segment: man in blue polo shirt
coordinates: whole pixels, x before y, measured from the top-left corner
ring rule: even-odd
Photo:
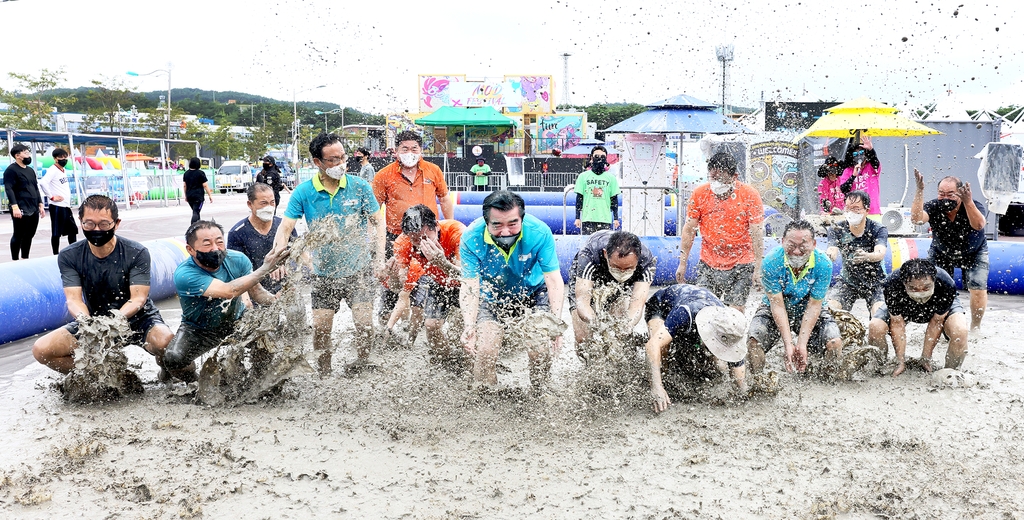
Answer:
[[[785,226],[781,246],[766,255],[762,263],[762,281],[766,295],[751,321],[749,332],[748,349],[751,373],[760,373],[765,364],[765,354],[781,338],[785,347],[785,367],[787,371],[803,372],[807,368],[808,351],[825,354],[826,360],[837,361],[842,347],[840,332],[829,311],[821,306],[830,286],[833,266],[825,254],[816,250],[813,225],[804,220],[797,220]],[[796,343],[792,340],[794,329],[797,333]]]
[[[384,272],[384,241],[376,239],[385,232],[383,216],[369,183],[358,176],[347,175],[345,171],[347,156],[340,137],[332,133],[318,135],[309,144],[310,154],[319,171],[315,176],[297,186],[291,196],[275,238],[275,249],[284,249],[299,217],[304,217],[312,231],[317,224],[335,226],[342,239],[313,251],[313,266],[312,301],[315,350],[319,351],[318,368],[321,378],[331,374],[332,348],[330,337],[335,314],[343,299],[352,311],[357,335],[353,341],[357,355],[356,361],[345,368],[348,372],[372,366],[368,358],[374,341],[372,304],[375,286],[370,272]]]
[[[460,247],[462,282],[460,301],[465,327],[462,338],[466,350],[473,361],[473,378],[476,383],[492,387],[497,384],[496,365],[504,327],[531,309],[550,312],[560,319],[564,293],[564,288],[552,233],[548,226],[535,217],[525,214],[525,204],[522,198],[513,192],[503,190],[493,192],[484,199],[482,207],[483,217],[476,220],[463,232]],[[531,383],[535,386],[545,381],[549,371],[551,348],[529,351]],[[555,339],[554,350],[560,348],[561,337]]]
[[[273,303],[275,296],[266,291],[259,282],[287,258],[287,248],[274,249],[267,254],[261,266],[254,271],[248,258],[243,253],[226,249],[223,228],[215,222],[199,220],[186,231],[186,248],[190,257],[180,264],[173,275],[182,310],[182,322],[163,355],[163,367],[173,376],[187,382],[197,380],[193,360],[219,345],[224,338],[231,334],[246,308],[246,293],[254,301],[267,305]]]

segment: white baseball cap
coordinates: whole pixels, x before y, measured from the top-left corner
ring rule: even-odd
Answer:
[[[696,324],[701,340],[716,357],[727,362],[735,363],[744,359],[747,353],[746,341],[746,333],[747,325],[743,313],[731,307],[723,306],[709,306],[702,309],[696,314]]]

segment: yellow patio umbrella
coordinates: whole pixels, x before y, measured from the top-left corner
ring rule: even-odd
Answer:
[[[807,137],[854,138],[858,140],[861,136],[880,137],[905,137],[942,134],[943,133],[896,114],[899,110],[865,97],[861,97],[826,110],[827,114],[823,116],[807,130],[793,140],[797,142]]]

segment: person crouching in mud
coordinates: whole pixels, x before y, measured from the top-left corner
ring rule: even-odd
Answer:
[[[473,379],[476,384],[491,387],[497,385],[496,365],[502,338],[511,322],[530,310],[550,312],[560,318],[564,291],[554,239],[550,228],[539,219],[525,213],[525,203],[519,195],[509,191],[494,191],[484,199],[482,207],[483,217],[476,220],[464,231],[460,246],[460,254],[462,275],[460,301],[465,328],[462,337],[464,348],[473,362]],[[557,352],[561,344],[561,337],[557,337],[552,347],[532,349],[529,353],[531,384],[536,388],[548,378],[552,348]]]
[[[884,283],[883,294],[885,302],[874,314],[869,324],[869,344],[878,348],[887,358],[888,350],[886,335],[891,336],[897,364],[892,376],[897,376],[905,371],[906,321],[926,324],[921,362],[925,371],[931,372],[931,355],[942,332],[950,339],[945,362],[945,368],[959,369],[967,353],[967,322],[963,306],[958,298],[955,284],[949,274],[927,259],[911,259],[890,275]]]
[[[825,353],[826,361],[838,362],[842,347],[840,331],[831,314],[823,305],[832,277],[832,264],[824,253],[816,250],[813,226],[805,220],[796,220],[785,227],[780,247],[767,254],[763,261],[763,286],[766,294],[750,323],[748,346],[751,373],[759,375],[765,363],[765,353],[781,339],[785,348],[785,367],[788,372],[804,372],[808,364],[808,351]],[[797,336],[795,344],[792,336],[795,329]]]
[[[140,243],[116,235],[120,222],[117,205],[108,197],[101,195],[90,195],[78,209],[86,241],[73,243],[59,252],[57,261],[69,313],[76,318],[120,313],[126,318],[132,332],[132,343],[139,345],[155,357],[159,366],[165,349],[173,336],[149,295],[150,287],[151,258],[148,249]],[[78,347],[79,323],[78,319],[39,338],[33,346],[33,354],[37,361],[56,371],[67,374],[74,368],[74,350]]]
[[[728,307],[708,290],[691,285],[679,284],[666,287],[654,293],[647,303],[646,317],[650,333],[646,348],[651,380],[651,391],[655,411],[659,413],[667,409],[672,402],[663,385],[662,373],[666,364],[694,379],[701,380],[727,369],[731,374],[737,394],[746,394],[745,371],[745,359],[747,352],[744,342],[746,335],[746,322],[742,313],[734,308]]]
[[[651,284],[655,276],[656,260],[652,253],[635,234],[621,231],[600,230],[593,234],[576,255],[570,269],[568,298],[575,336],[577,353],[583,360],[587,362],[586,342],[591,339],[593,322],[597,317],[594,306],[593,293],[595,289],[615,284],[619,289],[603,302],[605,310],[621,321],[621,330],[628,332],[640,321]],[[628,293],[628,298],[620,297]]]
[[[199,220],[186,231],[186,248],[190,256],[175,269],[174,280],[182,309],[182,323],[163,356],[164,368],[173,376],[186,382],[191,382],[197,379],[193,360],[218,346],[234,329],[246,308],[248,297],[263,305],[271,305],[277,298],[260,285],[260,281],[287,259],[288,248],[270,250],[262,265],[254,272],[251,261],[243,254],[226,248],[223,228],[215,222]]]
[[[402,234],[394,241],[394,252],[400,280],[406,278],[414,265],[421,265],[424,276],[418,278],[417,290],[423,307],[431,363],[453,368],[460,364],[459,358],[449,347],[441,330],[448,317],[449,310],[459,306],[460,272],[459,248],[466,226],[457,220],[449,219],[438,221],[436,215],[426,205],[418,204],[408,209],[402,217]]]

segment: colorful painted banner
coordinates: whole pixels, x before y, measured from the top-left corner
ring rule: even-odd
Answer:
[[[750,163],[749,178],[751,184],[760,192],[763,203],[791,216],[798,215],[798,198],[799,182],[798,149],[796,144],[783,141],[768,141],[751,144],[749,150]]]
[[[490,106],[507,113],[542,114],[554,112],[554,101],[552,93],[552,76],[528,76],[518,75],[506,76],[502,79],[491,78],[480,81],[466,81],[465,75],[418,75],[418,107],[420,112],[430,113],[442,106],[465,107],[475,107]]]
[[[572,114],[542,115],[537,118],[536,153],[545,154],[551,154],[553,149],[563,150],[576,146],[582,140],[586,121],[586,113],[576,113]]]
[[[465,82],[465,75],[428,75],[418,75],[418,103],[419,111],[429,113],[442,106],[459,106],[457,105],[452,105],[451,97],[452,85]]]

